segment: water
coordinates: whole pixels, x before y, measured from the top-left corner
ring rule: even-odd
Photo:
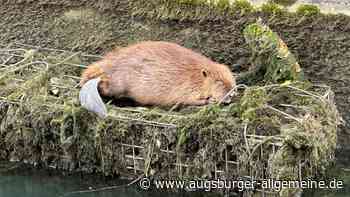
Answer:
[[[94,189],[114,185],[125,185],[131,181],[123,180],[114,180],[101,177],[77,174],[71,175],[65,175],[54,170],[41,170],[23,166],[19,167],[14,164],[8,164],[6,168],[0,166],[0,197],[83,197],[146,197],[150,196],[155,197],[177,197],[181,196],[186,197],[206,196],[207,197],[218,196],[217,194],[209,193],[189,192],[177,193],[154,191],[144,191],[135,184],[135,186],[123,187],[113,190],[109,190],[100,192],[86,193],[81,193],[75,194],[70,192],[74,191]],[[346,197],[350,196],[350,171],[337,168],[334,173],[334,177],[340,180],[344,180],[344,189],[329,191],[308,191],[302,195],[305,197]],[[15,169],[9,170],[11,166]]]
[[[0,197],[76,197],[149,197],[177,197],[181,196],[186,197],[190,197],[203,196],[203,194],[191,192],[192,193],[180,193],[144,191],[135,184],[134,186],[122,187],[117,189],[97,192],[81,193],[69,193],[75,191],[86,190],[100,188],[115,185],[125,185],[131,182],[128,180],[113,180],[106,178],[80,174],[68,175],[63,174],[54,170],[44,170],[34,169],[30,167],[23,167],[22,165],[16,169],[12,170],[8,170],[9,167],[3,168],[4,162],[0,167]],[[8,166],[14,166],[14,164],[9,164]]]
[[[335,178],[335,179],[343,181],[344,184],[343,189],[333,190],[320,190],[306,191],[303,195],[303,197],[349,197],[350,195],[350,169],[347,164],[347,166],[339,166],[332,170],[328,176],[332,178],[331,179]]]

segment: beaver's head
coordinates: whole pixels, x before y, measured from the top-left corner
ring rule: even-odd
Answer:
[[[231,92],[231,96],[227,94],[236,86],[236,83],[234,75],[229,68],[225,65],[218,64],[214,64],[209,66],[201,71],[201,74],[204,79],[203,81],[203,85],[201,94],[201,98],[204,98],[208,100],[208,103],[216,103],[220,102],[227,103],[231,101],[231,97],[233,96],[234,92]]]

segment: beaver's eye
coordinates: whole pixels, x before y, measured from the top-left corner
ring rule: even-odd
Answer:
[[[203,76],[206,77],[208,76],[208,71],[205,69],[204,69],[201,71]]]

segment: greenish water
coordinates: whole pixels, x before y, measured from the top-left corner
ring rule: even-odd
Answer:
[[[77,174],[71,175],[63,174],[54,170],[42,170],[25,167],[19,167],[13,168],[14,164],[9,168],[3,168],[4,164],[0,170],[0,197],[59,197],[63,196],[76,197],[146,197],[150,196],[155,197],[177,197],[181,196],[185,197],[189,196],[193,197],[200,196],[218,196],[211,193],[187,192],[177,193],[154,191],[145,191],[137,187],[137,184],[127,187],[123,187],[113,190],[88,193],[69,194],[73,191],[93,189],[114,185],[124,185],[130,182],[129,181],[123,180],[114,180],[101,177],[96,177],[87,175]],[[344,189],[328,191],[308,191],[301,196],[305,197],[346,197],[350,196],[350,189],[349,185],[350,181],[350,171],[341,169],[339,168],[332,173],[336,174],[333,177],[344,181]]]
[[[191,192],[185,193],[158,192],[150,191],[144,191],[136,185],[125,187],[121,187],[117,189],[96,192],[82,193],[70,193],[76,191],[94,189],[106,187],[114,185],[125,185],[131,182],[128,180],[115,180],[115,179],[79,174],[70,175],[61,173],[54,170],[41,170],[28,167],[17,167],[17,169],[10,169],[14,167],[7,166],[7,168],[3,168],[4,165],[0,165],[0,197],[77,197],[149,197],[177,197],[181,196],[186,197],[200,197],[204,194]]]

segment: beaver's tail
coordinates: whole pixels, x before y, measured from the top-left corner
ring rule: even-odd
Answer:
[[[102,93],[106,93],[107,85],[106,87],[107,81],[103,82],[101,78],[106,76],[104,72],[100,66],[96,65],[90,65],[82,74],[82,78],[79,85],[80,85],[81,89],[79,93],[79,99],[82,106],[83,107],[90,111],[97,113],[98,117],[105,118],[107,115],[107,109],[102,100],[100,93],[98,89],[101,89]]]
[[[99,77],[103,77],[105,73],[104,72],[102,68],[99,65],[93,64],[89,66],[88,67],[88,68],[83,71],[81,80],[79,84],[81,88],[87,81],[88,81],[95,78]]]

